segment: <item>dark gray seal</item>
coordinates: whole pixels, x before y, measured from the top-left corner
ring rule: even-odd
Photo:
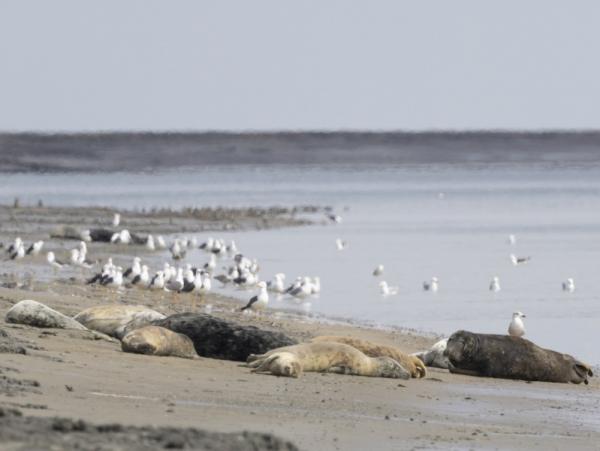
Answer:
[[[196,313],[178,313],[170,316],[162,320],[154,321],[153,324],[188,336],[193,341],[196,351],[200,356],[219,359],[245,362],[250,354],[263,354],[275,348],[297,344],[296,341],[279,332],[263,330],[253,326],[244,326],[206,314]]]
[[[451,372],[476,376],[537,381],[568,383],[578,384],[582,382],[588,385],[588,377],[593,375],[591,368],[586,364],[577,360],[571,356],[542,348],[523,338],[504,335],[481,334],[464,331],[457,331],[449,338],[445,353],[449,360],[449,368]]]

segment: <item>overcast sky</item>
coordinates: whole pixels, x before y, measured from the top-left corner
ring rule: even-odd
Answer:
[[[600,128],[600,2],[596,1],[379,1],[327,0],[267,1],[126,1],[0,0],[0,130],[164,130],[389,129]]]

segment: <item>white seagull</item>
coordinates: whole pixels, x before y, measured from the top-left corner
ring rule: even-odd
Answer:
[[[257,285],[260,290],[258,295],[252,297],[246,305],[239,310],[244,311],[248,309],[257,310],[261,310],[267,307],[269,300],[269,298],[267,290],[267,286],[265,282],[261,281]]]
[[[66,264],[56,259],[55,256],[54,252],[50,251],[47,254],[47,260],[50,265],[56,270],[57,269],[62,269]]]
[[[437,292],[439,288],[439,282],[437,277],[433,276],[430,281],[427,281],[423,282],[423,290],[426,291]]]
[[[44,245],[44,241],[40,240],[33,243],[30,246],[26,251],[26,255],[30,255],[37,256],[40,252],[42,249]]]
[[[516,236],[513,234],[509,234],[508,237],[508,243],[511,245],[515,245],[516,243]]]
[[[279,293],[283,293],[285,289],[284,282],[285,278],[285,274],[281,273],[276,273],[273,280],[268,282],[267,285],[268,290],[272,292]]]
[[[384,274],[384,266],[381,264],[379,264],[373,271],[373,276],[378,277]]]
[[[149,274],[148,271],[148,266],[144,264],[141,268],[141,272],[138,275],[134,276],[131,283],[135,285],[139,283],[143,286],[147,286],[150,280]]]
[[[113,217],[112,225],[115,227],[117,227],[119,226],[121,217],[119,213],[115,213]]]
[[[510,258],[511,262],[514,266],[516,266],[528,263],[531,259],[531,257],[530,256],[524,257],[518,257],[513,254],[510,254]]]
[[[336,247],[338,251],[341,251],[347,248],[347,243],[346,241],[341,239],[342,238],[337,238],[335,244],[336,242]]]
[[[493,292],[499,292],[501,289],[500,285],[499,278],[498,276],[494,276],[491,281],[489,286],[489,290]]]
[[[513,313],[511,321],[508,328],[508,332],[510,336],[518,337],[522,337],[525,333],[525,327],[522,318],[527,317],[521,312],[518,311]]]
[[[399,288],[397,287],[391,287],[388,285],[386,281],[380,281],[379,283],[380,291],[381,295],[385,297],[394,295],[398,294]]]
[[[146,241],[146,246],[147,250],[152,251],[154,251],[156,248],[153,236],[150,234],[149,234]]]
[[[149,288],[153,290],[157,289],[160,290],[164,289],[165,282],[164,277],[164,272],[162,271],[158,271],[153,277],[150,282],[149,287]]]
[[[574,280],[573,278],[567,278],[565,282],[562,283],[562,287],[563,291],[567,292],[572,293],[575,291],[575,287]]]

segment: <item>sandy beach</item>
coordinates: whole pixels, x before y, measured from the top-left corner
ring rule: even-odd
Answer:
[[[193,360],[122,353],[119,342],[100,339],[87,332],[37,328],[3,323],[1,327],[8,335],[7,341],[25,346],[26,354],[3,353],[0,366],[0,407],[17,409],[27,416],[78,418],[95,424],[118,423],[123,425],[187,427],[216,432],[250,432],[269,433],[293,443],[300,449],[495,449],[591,449],[600,438],[600,383],[594,377],[588,386],[475,378],[451,374],[444,370],[430,369],[426,379],[401,380],[307,373],[297,380],[253,373],[241,363],[203,358]],[[380,329],[281,310],[272,310],[260,316],[239,313],[240,302],[214,293],[199,301],[194,295],[166,293],[130,288],[118,291],[84,284],[83,274],[51,275],[42,255],[18,262],[3,262],[0,296],[0,317],[19,300],[34,299],[71,316],[92,305],[119,303],[148,305],[166,315],[187,310],[202,311],[210,304],[214,316],[283,332],[301,341],[320,335],[346,335],[398,346],[408,353],[428,348],[436,339],[400,329]],[[12,239],[24,217],[33,227],[22,232],[24,238],[48,238],[48,234],[67,216],[80,225],[82,219],[71,216],[77,211],[91,224],[99,224],[108,213],[102,209],[3,208],[3,240]],[[256,227],[256,223],[244,222],[244,214],[228,212],[228,218],[199,218],[191,223],[186,216],[171,215],[167,225],[181,231],[184,223],[190,233],[235,222],[235,227]],[[109,254],[124,261],[131,251],[123,246],[92,243],[89,253],[100,260]],[[135,228],[151,233],[164,228],[157,213],[146,212],[138,217]],[[261,227],[278,227],[291,217],[287,211],[271,223],[268,214],[261,219]],[[47,272],[47,282],[24,277],[26,272]],[[14,450],[31,438],[25,435],[9,441]],[[51,240],[52,246],[67,247],[76,242]]]

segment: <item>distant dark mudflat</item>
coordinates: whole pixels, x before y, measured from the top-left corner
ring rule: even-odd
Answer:
[[[314,164],[318,165],[341,164],[355,165],[368,164],[416,164],[439,163],[457,164],[472,163],[540,163],[567,162],[572,164],[600,163],[600,131],[584,132],[436,132],[418,133],[396,132],[290,132],[266,133],[126,133],[44,134],[24,133],[0,134],[0,172],[29,171],[100,171],[165,169],[189,166],[240,164]]]

